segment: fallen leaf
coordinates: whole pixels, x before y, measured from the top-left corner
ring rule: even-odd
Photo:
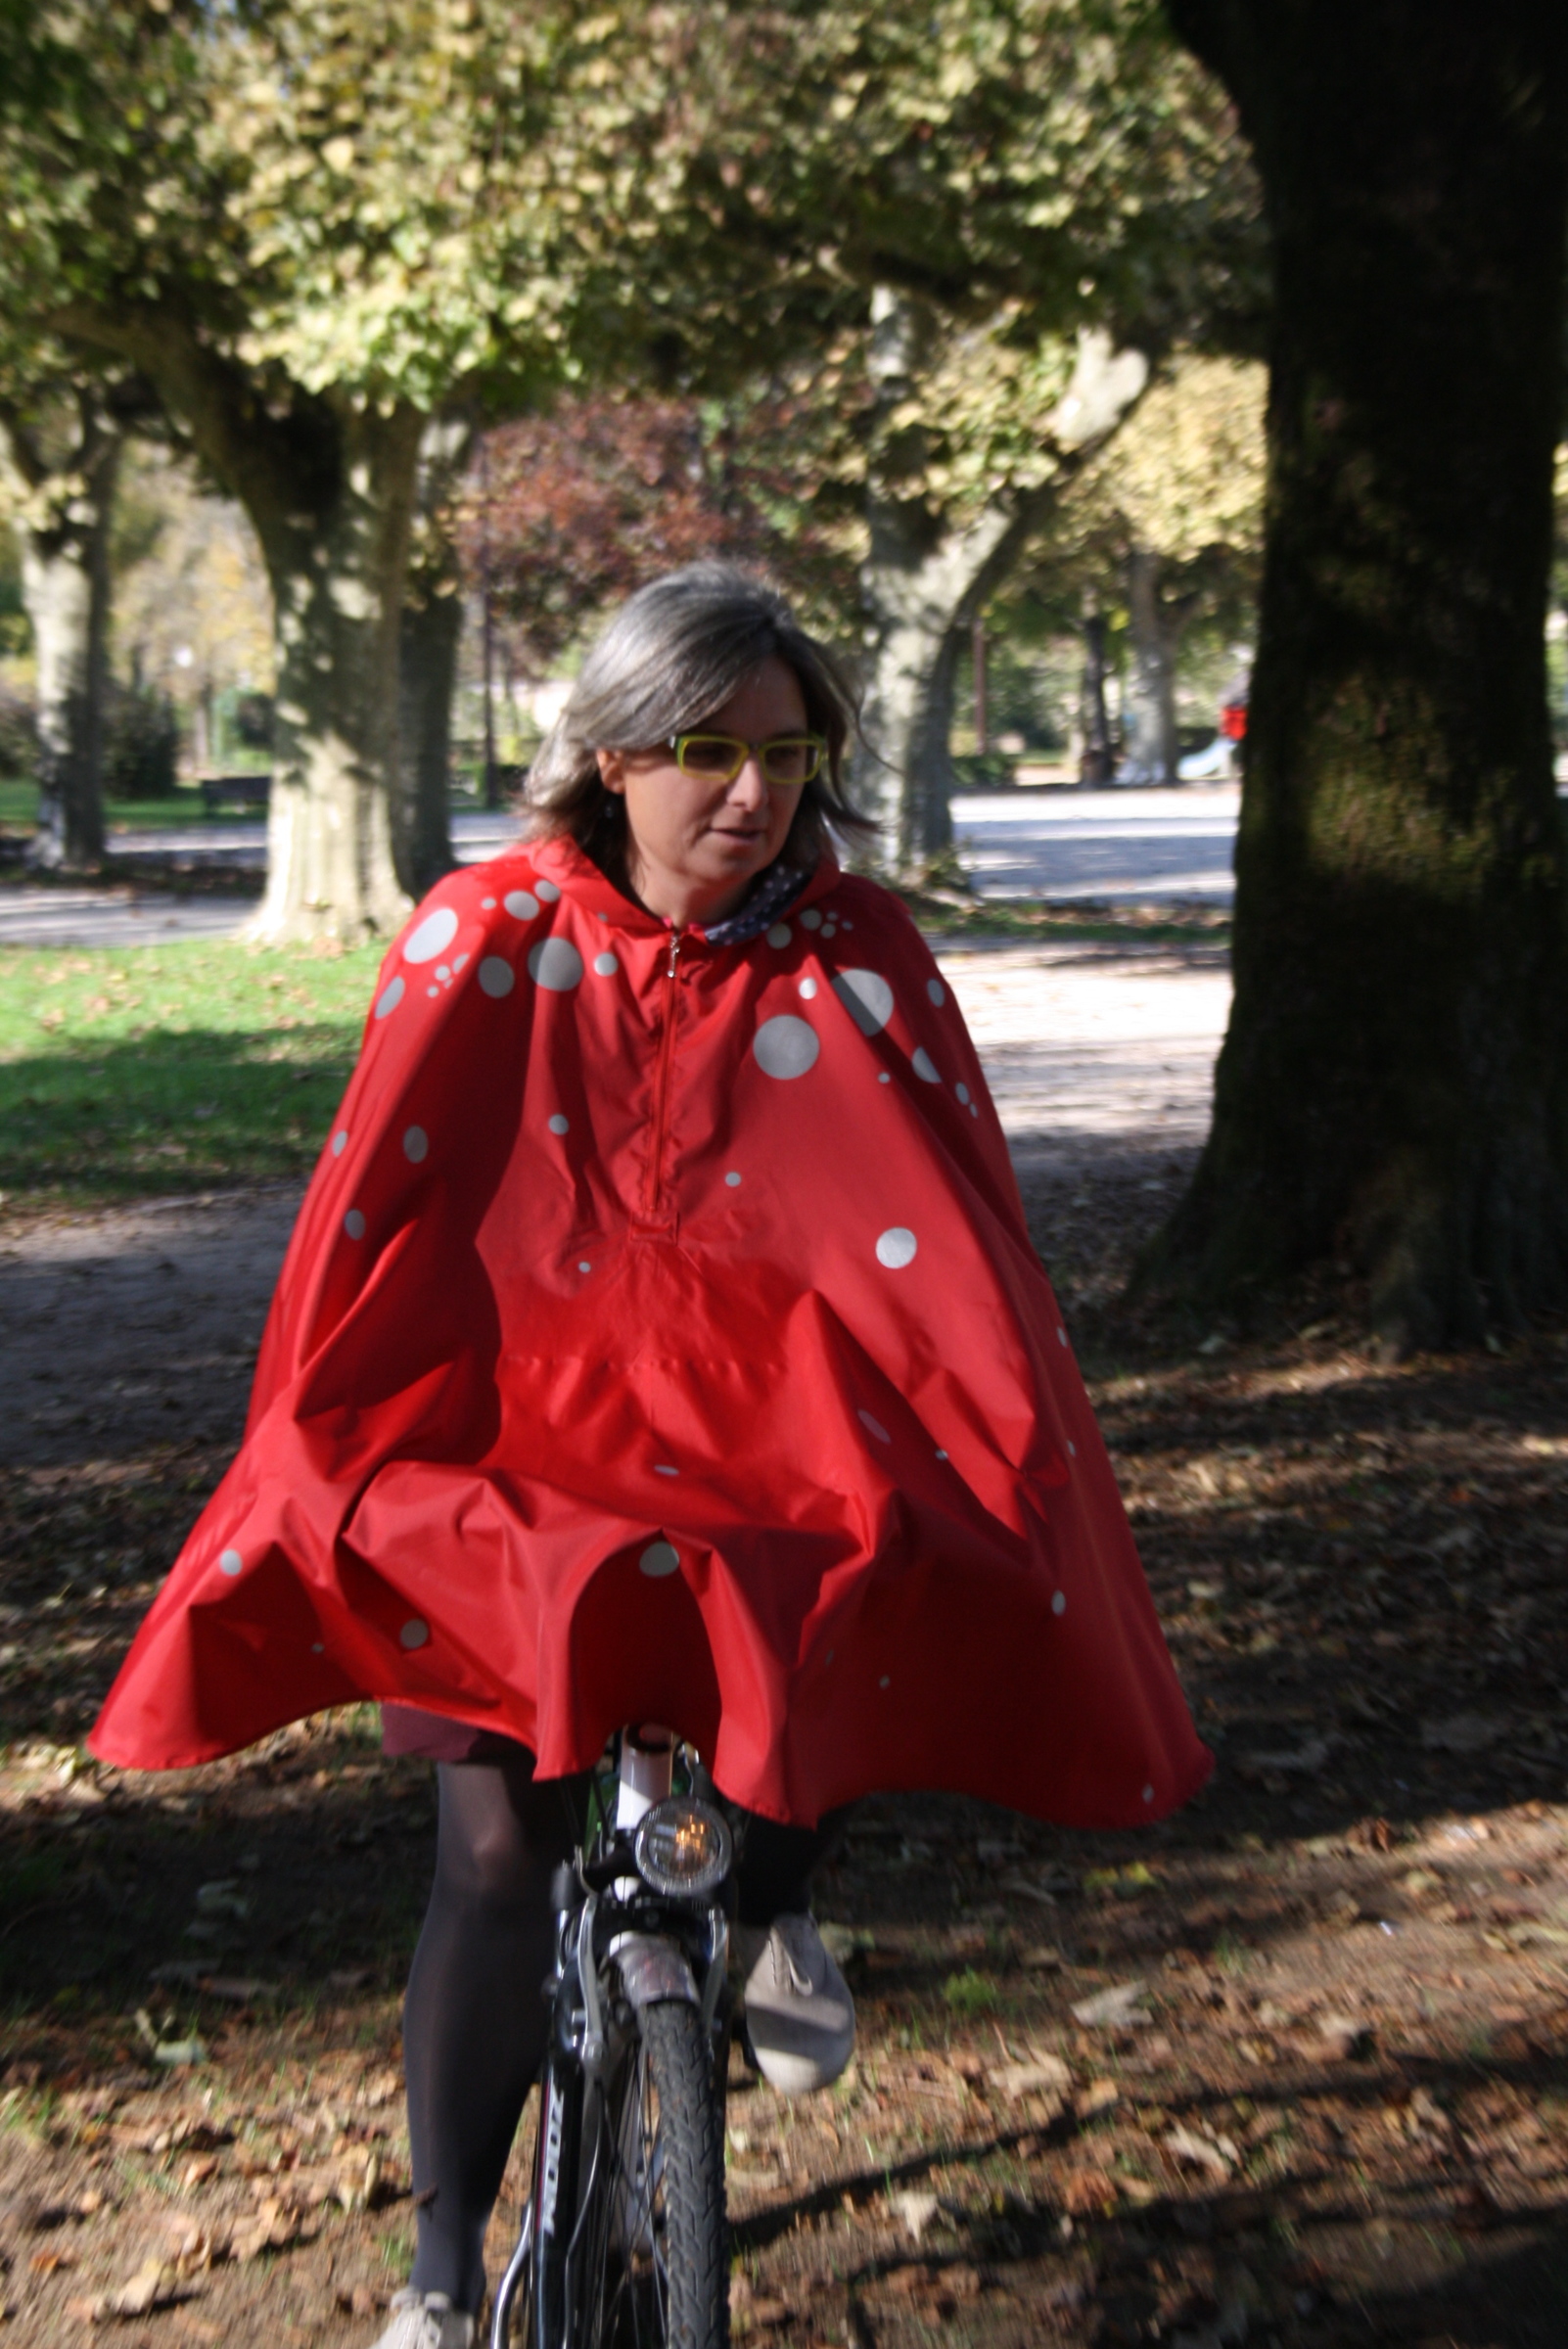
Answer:
[[[109,2317],[138,2317],[174,2304],[181,2297],[182,2281],[176,2265],[154,2256],[147,2259],[127,2283],[107,2293],[69,2303],[69,2313],[82,2322],[97,2324]]]
[[[224,1916],[239,1920],[248,1918],[251,1911],[251,1901],[239,1892],[237,1878],[211,1881],[197,1888],[196,1903],[199,1913],[208,1916]]]
[[[1056,1906],[1056,1892],[1038,1879],[1019,1870],[1010,1870],[998,1879],[999,1889],[1047,1906]]]
[[[42,2278],[76,2264],[76,2254],[72,2251],[64,2247],[35,2252],[28,2262],[30,2272]]]
[[[1319,1736],[1309,1739],[1296,1749],[1270,1752],[1251,1752],[1240,1757],[1236,1766],[1242,1776],[1254,1776],[1268,1773],[1314,1775],[1323,1768],[1333,1749],[1333,1740]]]
[[[999,2065],[989,2072],[987,2081],[1008,2098],[1017,2099],[1030,2096],[1050,2095],[1063,2096],[1072,2086],[1072,2075],[1069,2067],[1059,2056],[1039,2052],[1030,2060]]]
[[[1080,2120],[1087,2119],[1114,2106],[1120,2099],[1122,2092],[1117,2082],[1106,2077],[1092,2082],[1074,2098],[1074,2110]]]
[[[1153,2017],[1137,2004],[1146,1989],[1145,1980],[1139,1978],[1107,1989],[1074,2004],[1070,2011],[1079,2023],[1087,2027],[1122,2027],[1150,2022]]]
[[[912,2240],[917,2244],[940,2207],[939,2197],[935,2192],[920,2190],[904,2190],[891,2196],[891,2205]]]
[[[1196,2134],[1178,2123],[1169,2131],[1163,2141],[1165,2147],[1178,2159],[1207,2169],[1221,2181],[1226,2180],[1239,2162],[1239,2152],[1229,2139],[1213,2140]]]
[[[1341,2060],[1370,2052],[1371,2034],[1367,2025],[1359,2018],[1338,2013],[1325,2013],[1318,2018],[1316,2028],[1328,2053]]]

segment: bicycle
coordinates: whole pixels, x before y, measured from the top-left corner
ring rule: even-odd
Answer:
[[[530,2191],[517,2244],[496,2293],[489,2349],[524,2341],[530,2349],[723,2349],[728,2339],[728,2250],[724,2196],[724,2092],[730,2036],[729,1923],[733,1909],[733,1839],[701,1765],[665,1730],[646,1725],[621,1732],[611,1805],[605,1773],[597,1783],[582,1854],[557,1870],[555,1961],[544,1988],[552,2012],[543,2067]]]

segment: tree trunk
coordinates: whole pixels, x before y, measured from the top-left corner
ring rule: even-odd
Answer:
[[[250,935],[266,943],[325,935],[350,940],[392,933],[410,904],[393,860],[391,803],[396,764],[399,631],[421,419],[404,408],[386,418],[345,407],[333,409],[335,432],[314,484],[280,484],[281,496],[253,480],[246,501],[266,560],[274,603],[278,672],[266,894]]]
[[[1004,492],[964,520],[951,520],[919,497],[899,494],[899,442],[890,443],[888,472],[867,484],[870,552],[860,577],[870,642],[861,720],[870,751],[856,765],[859,804],[882,824],[878,867],[895,880],[926,870],[951,847],[951,731],[958,655],[974,622],[1009,573],[1074,466],[1112,432],[1143,390],[1149,369],[1141,353],[1115,350],[1108,337],[1097,333],[1082,338],[1072,383],[1052,421],[1049,438],[1059,470],[1049,484]],[[910,297],[882,288],[873,294],[870,370],[879,408],[890,415],[909,393],[936,331],[933,315]]]
[[[155,306],[109,313],[65,301],[54,319],[58,332],[129,360],[140,369],[212,473],[244,506],[258,535],[273,596],[277,690],[267,892],[250,935],[267,943],[325,935],[353,941],[394,931],[409,907],[393,864],[390,807],[396,765],[398,633],[423,416],[402,402],[386,414],[343,392],[314,392],[251,371],[199,338],[179,312]]]
[[[989,753],[990,743],[987,640],[984,613],[977,611],[971,625],[971,663],[973,720],[976,754],[983,758]]]
[[[12,414],[3,418],[8,457],[23,492],[20,537],[23,596],[34,638],[36,666],[39,812],[28,861],[42,869],[89,869],[101,863],[105,843],[103,777],[110,595],[109,535],[123,434],[95,393],[85,390],[75,397],[76,419],[68,445],[51,445],[51,437]]]
[[[1126,706],[1123,756],[1116,779],[1123,784],[1166,785],[1176,782],[1178,753],[1175,691],[1175,630],[1169,622],[1159,591],[1159,558],[1148,549],[1134,548],[1128,560],[1130,670]]]
[[[1038,501],[1029,498],[988,506],[963,528],[946,527],[920,503],[891,499],[870,504],[871,554],[862,576],[862,590],[872,626],[872,647],[862,710],[862,726],[873,755],[860,761],[857,800],[882,825],[880,866],[895,879],[926,868],[951,845],[950,796],[953,780],[949,748],[958,659],[974,618],[1012,567],[1038,519]]]
[[[399,624],[398,770],[392,807],[393,859],[401,886],[417,899],[454,863],[449,813],[452,711],[463,619],[461,579],[446,521],[447,504],[473,445],[473,427],[466,418],[432,418],[421,438],[415,500],[412,549]]]
[[[1374,1321],[1396,1347],[1468,1336],[1568,1299],[1568,985],[1563,853],[1552,786],[1544,656],[1553,448],[1561,417],[1564,225],[1568,205],[1568,14],[1505,0],[1480,11],[1459,0],[1279,7],[1278,0],[1169,0],[1177,27],[1227,80],[1257,150],[1275,245],[1268,536],[1237,857],[1234,1011],[1218,1072],[1214,1128],[1199,1172],[1152,1267],[1229,1295],[1326,1256],[1355,1258],[1370,1278]]]
[[[1103,614],[1090,603],[1084,619],[1084,656],[1080,691],[1080,728],[1082,743],[1079,763],[1080,783],[1087,787],[1103,787],[1111,781],[1115,763],[1112,750],[1105,693],[1106,669],[1106,627]]]

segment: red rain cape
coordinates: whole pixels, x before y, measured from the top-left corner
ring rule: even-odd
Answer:
[[[799,1824],[871,1789],[957,1788],[1061,1822],[1118,1826],[1159,1817],[1195,1791],[1210,1769],[1175,1678],[1109,1463],[1047,1280],[1030,1244],[1005,1141],[958,1009],[902,906],[829,859],[766,935],[726,947],[644,914],[571,845],[553,842],[448,875],[419,909],[384,963],[359,1062],[296,1226],[263,1341],[243,1449],[189,1538],[114,1686],[91,1738],[104,1760],[144,1769],[196,1765],[336,1702],[392,1698],[525,1740],[545,1776],[590,1766],[617,1726],[658,1718],[694,1742],[730,1798]]]

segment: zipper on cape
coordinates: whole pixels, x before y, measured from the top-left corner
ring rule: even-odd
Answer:
[[[664,1163],[668,1136],[669,1099],[677,1018],[681,934],[677,931],[671,933],[665,971],[666,990],[655,1070],[650,1141],[644,1199],[644,1216],[650,1219],[658,1218],[664,1191]]]

